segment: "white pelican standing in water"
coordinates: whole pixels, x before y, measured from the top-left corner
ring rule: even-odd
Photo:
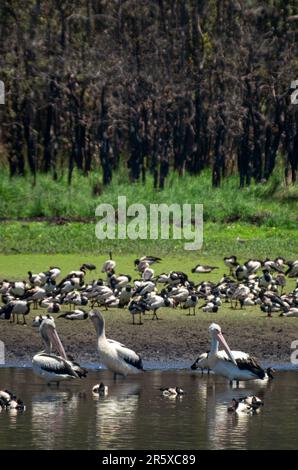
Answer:
[[[33,371],[48,382],[56,382],[58,387],[60,381],[69,380],[84,377],[86,377],[87,371],[79,366],[80,365],[68,359],[61,341],[56,330],[55,322],[50,318],[46,318],[40,322],[40,333],[46,350],[36,354],[32,359]],[[53,346],[55,346],[59,354],[59,356],[52,353]]]
[[[97,346],[101,362],[110,370],[114,373],[114,378],[118,374],[126,377],[129,374],[135,374],[142,370],[143,370],[143,364],[140,356],[120,343],[116,341],[106,338],[105,331],[105,321],[103,316],[98,310],[93,310],[88,314],[93,323],[97,334]]]
[[[265,370],[257,363],[256,359],[252,357],[248,354],[237,350],[237,355],[234,356],[222,334],[220,326],[214,323],[212,323],[209,328],[211,336],[211,349],[208,356],[208,362],[214,373],[220,375],[229,379],[231,385],[234,379],[238,383],[242,381],[259,379],[263,379],[267,376]],[[223,356],[222,352],[217,350],[220,342],[227,356],[227,358]]]

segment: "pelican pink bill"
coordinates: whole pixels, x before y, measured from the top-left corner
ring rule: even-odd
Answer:
[[[266,378],[266,372],[258,363],[255,358],[246,353],[241,351],[237,351],[237,358],[235,358],[221,331],[221,327],[215,323],[212,323],[209,328],[209,331],[211,335],[211,349],[208,355],[208,366],[215,374],[220,375],[229,379],[230,383],[232,383],[234,379],[238,384],[241,381],[253,380]],[[221,344],[227,356],[226,358],[221,351],[218,351],[219,344]]]

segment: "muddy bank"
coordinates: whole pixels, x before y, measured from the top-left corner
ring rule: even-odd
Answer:
[[[153,363],[190,363],[202,352],[209,350],[210,342],[208,327],[212,321],[219,323],[231,349],[241,350],[249,353],[267,364],[274,363],[290,363],[291,343],[298,338],[298,323],[296,318],[274,318],[260,317],[254,314],[242,314],[233,311],[228,315],[206,315],[199,314],[195,317],[187,317],[184,312],[161,312],[159,321],[151,321],[151,315],[144,316],[144,325],[132,325],[130,314],[126,311],[110,311],[105,313],[107,337],[120,341],[141,354],[144,360]],[[5,321],[0,321],[0,338],[5,344],[6,362],[27,363],[31,361],[33,355],[42,349],[41,339],[37,328],[31,326],[33,314],[27,320],[28,326],[15,325]],[[89,320],[72,322],[62,319],[56,319],[57,329],[67,352],[71,354],[79,361],[83,363],[99,363],[96,347],[96,339],[94,327]]]

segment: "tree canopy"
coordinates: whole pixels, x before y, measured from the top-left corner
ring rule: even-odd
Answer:
[[[11,176],[22,175],[29,170],[34,176],[38,171],[51,172],[56,179],[61,168],[68,168],[69,183],[75,166],[86,175],[95,167],[102,166],[103,184],[108,184],[119,165],[125,162],[132,181],[146,178],[148,171],[154,176],[154,186],[162,189],[169,171],[197,173],[208,167],[212,169],[212,185],[219,186],[222,178],[233,172],[239,172],[240,186],[249,185],[252,178],[258,182],[267,180],[274,170],[279,152],[282,158],[287,182],[295,181],[298,165],[298,105],[291,103],[291,82],[298,78],[298,13],[296,0],[48,0],[2,0],[0,4],[0,79],[4,81],[6,89],[6,105],[0,106],[1,120],[1,137],[7,156]]]

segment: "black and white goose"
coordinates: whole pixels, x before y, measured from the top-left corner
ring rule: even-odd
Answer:
[[[133,325],[135,325],[135,315],[139,315],[139,325],[142,325],[142,316],[145,312],[150,310],[150,309],[145,300],[141,298],[138,300],[133,300],[129,303],[128,307],[128,311],[132,314],[133,321]]]
[[[230,272],[230,276],[233,272],[233,271],[239,264],[236,256],[232,255],[232,256],[224,258],[224,263],[228,268],[229,266]]]
[[[116,341],[106,338],[105,331],[105,321],[103,315],[97,310],[93,310],[88,314],[95,328],[97,336],[97,347],[101,363],[106,366],[109,370],[113,372],[115,377],[118,374],[126,377],[129,374],[135,374],[144,369],[143,366],[141,357],[132,350],[126,347],[122,344]]]
[[[163,396],[168,397],[173,397],[182,396],[184,393],[183,389],[179,387],[161,387],[160,390],[161,391]]]
[[[7,390],[3,390],[5,391],[0,391],[0,411],[2,407],[2,409],[11,410],[19,410],[24,411],[26,408],[22,400],[18,399],[15,394]]]
[[[134,264],[136,268],[136,270],[140,272],[141,273],[143,273],[145,269],[147,269],[149,265],[151,265],[155,263],[159,263],[161,260],[161,258],[152,256],[144,256],[138,259],[135,259]]]
[[[237,399],[233,398],[231,402],[228,406],[228,411],[238,413],[253,414],[259,411],[261,406],[265,405],[264,404],[262,400],[256,396],[247,396],[245,397],[241,397]]]
[[[244,265],[238,265],[235,271],[235,276],[238,281],[242,281],[248,278],[248,270],[246,266]]]
[[[46,283],[47,277],[47,275],[46,274],[42,272],[38,274],[34,274],[30,271],[28,271],[28,276],[30,284],[31,284],[34,286],[42,286]]]
[[[289,278],[293,278],[298,277],[298,260],[294,261],[289,261],[286,263],[288,266],[288,268],[286,272],[285,273]]]
[[[30,302],[29,302],[25,300],[12,300],[7,304],[3,306],[0,310],[0,317],[4,318],[5,319],[10,319],[11,323],[15,321],[15,317],[17,317],[17,324],[19,324],[19,316],[23,316],[23,324],[26,325],[26,321],[25,316],[29,314],[30,310]]]
[[[8,293],[11,287],[11,283],[7,280],[2,280],[4,281],[0,281],[0,294],[5,295]],[[25,287],[25,282],[24,285]],[[14,295],[16,295],[15,293]],[[22,293],[21,295],[23,295]]]
[[[153,311],[152,321],[153,320],[159,320],[159,318],[157,314],[158,309],[165,307],[173,307],[173,299],[170,299],[166,297],[163,297],[159,295],[153,295],[148,299],[147,303],[149,307],[149,309]]]
[[[28,301],[33,301],[34,307],[36,310],[38,307],[38,302],[41,300],[45,299],[45,298],[47,295],[47,293],[45,289],[39,286],[37,286],[33,288],[29,290],[28,290],[24,296]]]
[[[149,267],[149,263],[142,273],[142,280],[146,282],[152,280],[154,276],[154,271],[153,269]]]
[[[192,273],[210,273],[214,270],[219,268],[215,266],[203,265],[197,264],[196,267],[191,270]]]
[[[259,270],[260,270],[262,266],[262,262],[258,260],[250,259],[244,264],[246,266],[249,275],[254,274]]]
[[[114,271],[116,267],[116,263],[112,258],[112,254],[110,251],[109,255],[110,257],[111,258],[104,262],[101,272],[104,273],[114,272]]]
[[[3,408],[7,406],[9,406],[8,405],[10,401],[13,396],[13,393],[8,390],[0,390],[0,400],[3,407]]]
[[[131,298],[133,293],[132,288],[130,285],[125,286],[127,287],[122,288],[119,294],[119,308],[123,308],[127,305],[129,304]]]
[[[102,382],[99,384],[95,384],[97,385],[93,386],[92,391],[93,395],[99,396],[103,397],[108,395],[108,386],[104,385],[104,383]]]
[[[55,301],[53,297],[49,298],[47,298],[40,301],[39,303],[39,307],[43,309],[47,309],[47,313],[59,313],[61,309],[60,304]]]
[[[77,309],[72,311],[71,311],[61,314],[56,318],[63,318],[67,320],[86,320],[88,317],[88,313],[87,313],[83,310]]]
[[[276,272],[283,273],[283,271],[279,263],[274,260],[270,260],[269,258],[266,258],[263,263],[263,267],[270,272]]]
[[[60,381],[65,381],[82,377],[86,377],[87,373],[86,369],[82,368],[75,362],[69,359],[66,354],[63,346],[57,332],[55,322],[51,319],[47,318],[41,321],[39,330],[46,350],[35,355],[32,360],[33,370],[36,374],[45,379],[48,383],[55,382],[59,385]],[[53,347],[55,346],[59,355],[53,354]]]
[[[188,315],[191,315],[190,310],[193,309],[193,317],[195,314],[195,310],[198,303],[198,299],[197,295],[193,294],[191,294],[186,300],[183,305],[183,309],[188,309],[189,311]]]
[[[55,281],[60,275],[61,273],[61,269],[58,267],[50,267],[48,272],[46,273],[50,279]]]
[[[24,281],[20,281],[16,282],[12,282],[10,285],[9,293],[16,297],[21,297],[25,294],[26,290],[26,282]]]
[[[108,274],[108,282],[109,284],[113,290],[117,289],[117,290],[121,289],[130,283],[132,279],[130,275],[122,274],[121,274],[118,276],[115,275],[117,274],[109,273]]]
[[[96,270],[96,265],[95,265],[91,263],[85,263],[81,265],[80,270],[87,270],[91,271]]]
[[[263,271],[263,275],[260,277],[259,282],[260,287],[268,288],[268,287],[271,283],[273,279],[273,278],[268,269],[264,269]]]

